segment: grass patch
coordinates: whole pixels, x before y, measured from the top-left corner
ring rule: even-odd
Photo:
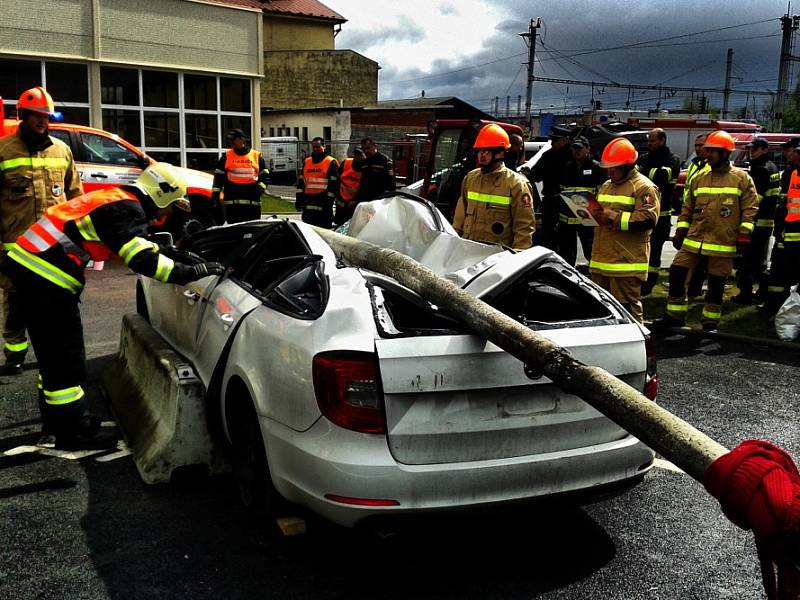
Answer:
[[[284,200],[283,198],[266,193],[261,195],[261,209],[262,213],[270,214],[275,213],[294,213],[296,212],[293,201]]]
[[[773,323],[769,322],[770,315],[758,310],[755,305],[745,306],[732,302],[731,298],[739,293],[739,288],[730,283],[726,285],[723,297],[722,314],[718,331],[757,338],[778,339]],[[662,269],[659,281],[654,288],[651,294],[642,298],[645,318],[649,321],[664,316],[666,309],[666,305],[668,286],[668,270]],[[701,329],[701,315],[704,304],[704,297],[689,298],[689,309],[687,315],[687,326],[694,328]]]

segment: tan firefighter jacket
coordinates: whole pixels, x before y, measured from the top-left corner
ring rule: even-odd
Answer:
[[[71,151],[65,143],[52,137],[38,150],[30,151],[19,131],[14,134],[0,138],[0,235],[3,245],[3,255],[24,231],[40,218],[48,207],[64,202],[84,193]]]
[[[622,182],[616,184],[608,180],[599,188],[597,198],[600,205],[613,211],[613,220],[608,224],[596,227],[589,271],[608,277],[636,277],[644,281],[647,277],[650,248],[650,235],[659,218],[660,208],[660,197],[658,189],[649,179],[634,169]]]
[[[498,170],[483,174],[480,168],[469,172],[463,181],[461,195],[457,204],[453,224],[457,232],[465,239],[508,246],[518,250],[526,249],[532,247],[535,225],[530,184],[526,179],[502,165]]]
[[[728,165],[724,167],[699,173],[690,183],[676,229],[688,229],[681,248],[693,253],[714,256],[734,257],[737,253],[736,240],[739,233],[751,233],[754,228],[754,222],[759,203],[754,183],[749,174],[738,168]]]

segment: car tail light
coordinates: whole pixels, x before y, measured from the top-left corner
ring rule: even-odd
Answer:
[[[651,335],[645,335],[646,363],[645,384],[643,392],[648,399],[655,401],[656,399],[658,388],[657,363],[654,342]]]
[[[355,498],[347,497],[331,494],[325,494],[325,498],[334,502],[358,506],[376,507],[387,506],[399,506],[400,504],[397,500],[389,499],[377,499]]]
[[[364,433],[385,433],[386,429],[383,402],[383,395],[378,375],[377,358],[374,354],[353,352],[333,352],[317,354],[313,360],[313,379],[316,398],[322,414],[332,422],[344,428]]]

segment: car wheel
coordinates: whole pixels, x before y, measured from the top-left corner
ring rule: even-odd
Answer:
[[[136,307],[137,313],[143,317],[149,324],[150,321],[149,314],[144,294],[143,288],[141,282],[137,281],[136,290]]]
[[[265,524],[277,515],[281,500],[271,481],[267,458],[259,423],[251,403],[249,399],[238,404],[251,404],[248,408],[239,406],[228,425],[232,443],[233,472],[238,494],[243,504],[252,511],[259,524]]]

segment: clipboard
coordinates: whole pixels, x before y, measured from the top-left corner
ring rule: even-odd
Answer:
[[[587,192],[562,192],[561,196],[567,206],[574,215],[580,222],[581,225],[589,227],[597,227],[599,224],[591,213],[601,208],[594,195]]]

